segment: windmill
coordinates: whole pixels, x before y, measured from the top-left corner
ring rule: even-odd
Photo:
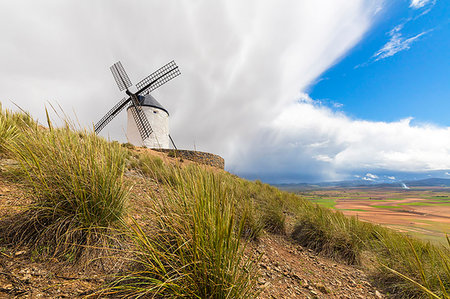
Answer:
[[[125,91],[126,96],[113,107],[94,127],[97,134],[116,116],[127,106],[128,116],[127,134],[130,143],[140,146],[142,145],[154,148],[169,148],[169,138],[172,145],[176,148],[174,143],[168,131],[168,111],[150,95],[150,92],[160,87],[180,74],[179,68],[174,61],[168,63],[136,84],[137,91],[133,93],[129,89],[132,84],[120,61],[110,67],[111,71],[120,91]],[[150,123],[153,122],[153,128]]]

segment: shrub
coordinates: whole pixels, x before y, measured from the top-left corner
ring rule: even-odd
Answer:
[[[433,244],[409,237],[403,234],[387,230],[379,234],[378,241],[370,243],[372,250],[378,252],[379,266],[373,276],[388,292],[394,294],[399,298],[408,298],[421,297],[425,294],[435,298],[447,298],[450,291],[450,241],[446,247],[433,245]]]
[[[273,233],[280,234],[285,234],[285,226],[286,218],[283,207],[280,205],[271,204],[263,208],[262,215],[262,222],[266,230]]]

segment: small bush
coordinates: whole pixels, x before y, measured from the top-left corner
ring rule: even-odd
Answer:
[[[377,242],[371,242],[370,247],[378,252],[379,267],[372,277],[390,293],[394,294],[399,298],[408,298],[421,297],[425,294],[431,295],[435,298],[447,298],[450,291],[450,241],[446,247],[433,245],[433,244],[409,237],[400,233],[387,230],[380,232]]]
[[[6,153],[7,151],[7,144],[11,143],[14,139],[18,136],[19,132],[17,128],[14,123],[10,122],[0,114],[0,152],[2,153]]]

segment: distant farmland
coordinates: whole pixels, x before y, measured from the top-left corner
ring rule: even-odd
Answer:
[[[338,210],[347,215],[354,215],[362,220],[380,224],[399,230],[424,239],[436,242],[444,242],[446,233],[450,234],[450,187],[413,187],[407,190],[398,188],[353,187],[355,188],[326,188],[310,191],[295,191],[304,197],[321,205]]]

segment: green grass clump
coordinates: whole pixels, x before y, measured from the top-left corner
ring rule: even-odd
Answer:
[[[277,201],[281,203],[283,200],[272,200],[267,203],[267,205],[263,206],[262,209],[261,221],[263,224],[265,229],[271,233],[284,234],[286,229],[286,215],[284,214],[285,210],[281,204],[277,204]]]
[[[123,178],[126,163],[127,151],[118,144],[109,143],[92,133],[82,132],[75,132],[67,127],[60,129],[37,129],[22,135],[7,147],[16,160],[20,162],[24,180],[33,188],[32,203],[26,207],[21,216],[13,218],[9,227],[10,237],[16,242],[23,242],[36,245],[51,244],[54,251],[78,257],[85,247],[96,246],[102,237],[102,231],[117,226],[122,220],[125,214],[125,203],[129,189]]]
[[[2,106],[0,102],[0,154],[8,154],[9,150],[7,146],[16,140],[16,139],[22,131],[27,129],[36,128],[37,124],[31,117],[28,113],[18,112],[13,112],[7,109],[2,109]]]
[[[448,294],[450,290],[450,242],[447,247],[441,246],[436,246],[428,242],[426,243],[418,239],[412,238],[400,233],[386,230],[379,235],[378,242],[374,242],[370,245],[378,252],[379,265],[378,272],[374,273],[376,280],[390,293],[394,294],[398,298],[421,298],[425,293],[436,298],[450,298]]]
[[[360,261],[360,256],[363,245],[361,238],[358,234],[366,223],[359,222],[356,217],[347,218],[340,212],[335,212],[317,205],[304,205],[301,209],[300,215],[292,233],[291,237],[303,246],[310,248],[318,252],[337,259],[342,260],[350,264],[358,264]]]
[[[226,189],[219,176],[213,173],[196,172],[175,170],[176,183],[171,185],[170,191],[162,198],[151,197],[153,209],[152,224],[147,233],[137,225],[133,226],[132,235],[136,245],[136,270],[121,277],[109,291],[119,293],[123,296],[177,297],[200,298],[254,298],[256,294],[256,266],[244,254],[241,238],[244,222],[238,222],[235,216],[236,200]]]

